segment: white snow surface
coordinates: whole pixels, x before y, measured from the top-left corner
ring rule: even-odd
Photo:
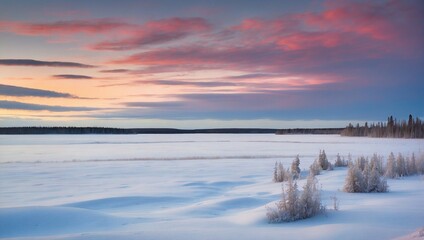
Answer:
[[[272,183],[272,174],[275,161],[280,161],[288,168],[296,154],[300,155],[302,174],[306,176],[308,167],[323,148],[332,163],[337,153],[346,156],[350,152],[354,158],[361,155],[370,156],[375,153],[387,156],[390,152],[401,153],[407,156],[424,154],[424,140],[404,139],[385,139],[342,137],[334,135],[210,134],[188,134],[181,135],[0,135],[0,238],[27,239],[239,239],[391,239],[407,236],[424,226],[424,176],[414,176],[388,181],[390,193],[342,193],[347,168],[337,168],[333,171],[325,171],[318,177],[322,192],[322,200],[328,209],[326,213],[309,219],[289,223],[269,224],[266,218],[266,207],[279,200],[281,193],[281,183]],[[332,210],[332,195],[340,200],[340,211]],[[299,190],[306,180],[298,180]]]

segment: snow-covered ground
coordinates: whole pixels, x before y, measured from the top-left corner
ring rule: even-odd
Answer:
[[[194,135],[68,135],[0,136],[0,238],[69,239],[388,239],[406,236],[420,236],[419,229],[424,226],[424,176],[414,176],[396,180],[388,180],[390,193],[346,193],[342,191],[347,168],[338,168],[334,171],[324,173],[318,177],[322,190],[323,203],[329,208],[326,214],[292,223],[268,224],[266,217],[266,206],[279,199],[281,191],[281,184],[272,182],[272,174],[275,161],[282,161],[287,168],[295,156],[299,154],[304,175],[322,148],[333,163],[336,153],[346,156],[349,152],[355,157],[361,155],[369,156],[375,153],[387,156],[390,152],[406,154],[424,154],[424,140],[355,138],[330,135],[300,135],[280,136],[269,134],[235,135],[198,134]],[[331,196],[336,196],[340,202],[340,211],[333,211]],[[300,180],[298,185],[302,186],[305,180]]]

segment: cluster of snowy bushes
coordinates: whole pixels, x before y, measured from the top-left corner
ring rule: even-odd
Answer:
[[[321,203],[320,191],[318,188],[318,184],[317,180],[314,175],[309,175],[306,183],[303,187],[303,191],[300,193],[297,186],[297,182],[289,178],[285,187],[283,184],[282,196],[281,200],[273,207],[268,207],[267,212],[267,217],[270,223],[274,223],[295,221],[297,220],[309,218],[325,211],[325,207]]]
[[[362,157],[358,158],[354,163],[350,163],[347,175],[345,181],[344,191],[352,193],[357,192],[367,193],[368,192],[388,192],[388,187],[386,179],[382,175],[382,158],[374,155],[370,161]]]
[[[317,159],[316,159],[310,167],[310,174],[315,175],[319,175],[322,170],[326,170],[330,171],[334,169],[334,165],[329,162],[327,156],[324,149],[322,152],[321,150]]]
[[[273,177],[273,181],[276,182],[282,182],[287,181],[290,179],[298,179],[300,176],[300,160],[298,154],[295,159],[293,161],[291,165],[290,169],[285,169],[282,163],[280,162],[276,162],[275,164]]]
[[[386,192],[388,189],[386,178],[396,178],[418,174],[424,174],[424,157],[417,159],[413,153],[411,157],[404,157],[400,152],[396,158],[394,154],[390,153],[385,165],[382,157],[375,154],[369,159],[364,157],[360,157],[353,163],[349,161],[349,167],[345,182],[344,191],[349,192]]]
[[[364,157],[360,157],[353,163],[349,161],[349,167],[345,182],[344,191],[349,192],[386,192],[388,189],[386,178],[396,178],[418,174],[424,174],[424,157],[417,159],[413,153],[411,157],[404,157],[400,152],[396,158],[394,154],[391,152],[385,165],[382,157],[375,154],[369,160]]]
[[[302,192],[299,191],[296,180],[300,178],[300,160],[298,154],[293,161],[290,168],[285,169],[281,162],[275,163],[273,181],[276,182],[283,182],[287,181],[286,185],[282,189],[282,196],[280,201],[273,207],[268,207],[267,216],[269,222],[274,223],[294,221],[311,217],[325,211],[325,207],[321,203],[320,191],[318,188],[318,182],[315,176],[315,172],[311,171],[304,186]],[[319,171],[325,167],[326,171],[331,166],[326,156],[325,151],[321,151],[318,159],[314,162],[315,168]]]
[[[290,168],[285,169],[281,162],[275,163],[273,181],[276,182],[287,182],[283,187],[281,200],[273,207],[268,207],[267,216],[270,223],[287,222],[308,218],[325,211],[325,207],[321,203],[320,191],[317,186],[317,180],[315,176],[320,174],[320,171],[325,170],[331,171],[335,167],[344,167],[348,166],[348,170],[343,190],[346,192],[355,193],[359,192],[363,193],[374,192],[388,192],[388,187],[386,178],[395,178],[417,174],[424,174],[424,155],[417,159],[413,153],[411,157],[405,157],[399,153],[396,159],[392,152],[385,163],[383,157],[375,154],[369,159],[362,156],[353,161],[349,153],[347,161],[338,154],[337,155],[334,165],[329,162],[324,149],[310,167],[309,175],[301,193],[298,189],[296,179],[300,179],[300,161],[298,155],[293,161]],[[334,196],[335,210],[337,210],[338,200]]]
[[[351,156],[349,153],[348,158],[348,160],[345,160],[345,158],[340,156],[340,154],[337,154],[336,159],[334,165],[334,167],[347,167],[349,162],[351,162]]]
[[[418,174],[424,174],[424,156],[422,156],[418,159],[417,160],[414,153],[410,158],[409,156],[405,157],[401,154],[399,153],[395,159],[395,157],[393,153],[391,153],[388,158],[387,161],[386,167],[384,173],[386,177],[391,178],[396,178],[413,175]]]

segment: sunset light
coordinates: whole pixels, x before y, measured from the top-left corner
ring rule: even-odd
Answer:
[[[245,126],[256,127],[288,127],[293,120],[305,121],[312,126],[322,120],[337,121],[340,128],[351,121],[375,121],[389,115],[405,116],[410,113],[423,117],[424,27],[423,3],[418,1],[270,1],[262,6],[260,1],[237,1],[233,3],[196,1],[124,1],[118,2],[64,1],[3,1],[0,13],[1,54],[0,59],[0,110],[1,126],[29,126],[36,125],[59,126],[125,126],[152,127],[162,121],[168,122],[170,127],[191,128],[183,121],[198,122],[197,126],[208,128],[220,126],[237,127],[232,120],[237,120]],[[205,120],[220,123],[208,125]]]

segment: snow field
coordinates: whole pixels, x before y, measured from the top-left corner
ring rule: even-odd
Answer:
[[[407,235],[424,225],[424,178],[420,176],[406,177],[402,179],[388,180],[389,193],[342,193],[347,168],[337,168],[317,176],[322,189],[321,198],[328,209],[326,214],[295,222],[269,225],[266,218],[266,206],[279,200],[281,192],[281,183],[272,183],[272,174],[275,161],[282,161],[287,168],[296,155],[300,154],[302,174],[306,176],[308,167],[318,155],[320,149],[325,149],[330,161],[334,162],[336,153],[346,156],[351,152],[353,156],[379,154],[386,157],[391,151],[407,155],[412,153],[421,154],[424,144],[423,140],[352,138],[328,136],[220,135],[175,135],[169,136],[147,135],[115,136],[92,135],[85,136],[29,136],[25,139],[17,135],[7,140],[0,136],[0,238],[51,239],[275,239],[388,239]],[[340,202],[340,211],[333,211],[331,196],[336,196]],[[300,190],[307,179],[302,179],[297,182]]]

